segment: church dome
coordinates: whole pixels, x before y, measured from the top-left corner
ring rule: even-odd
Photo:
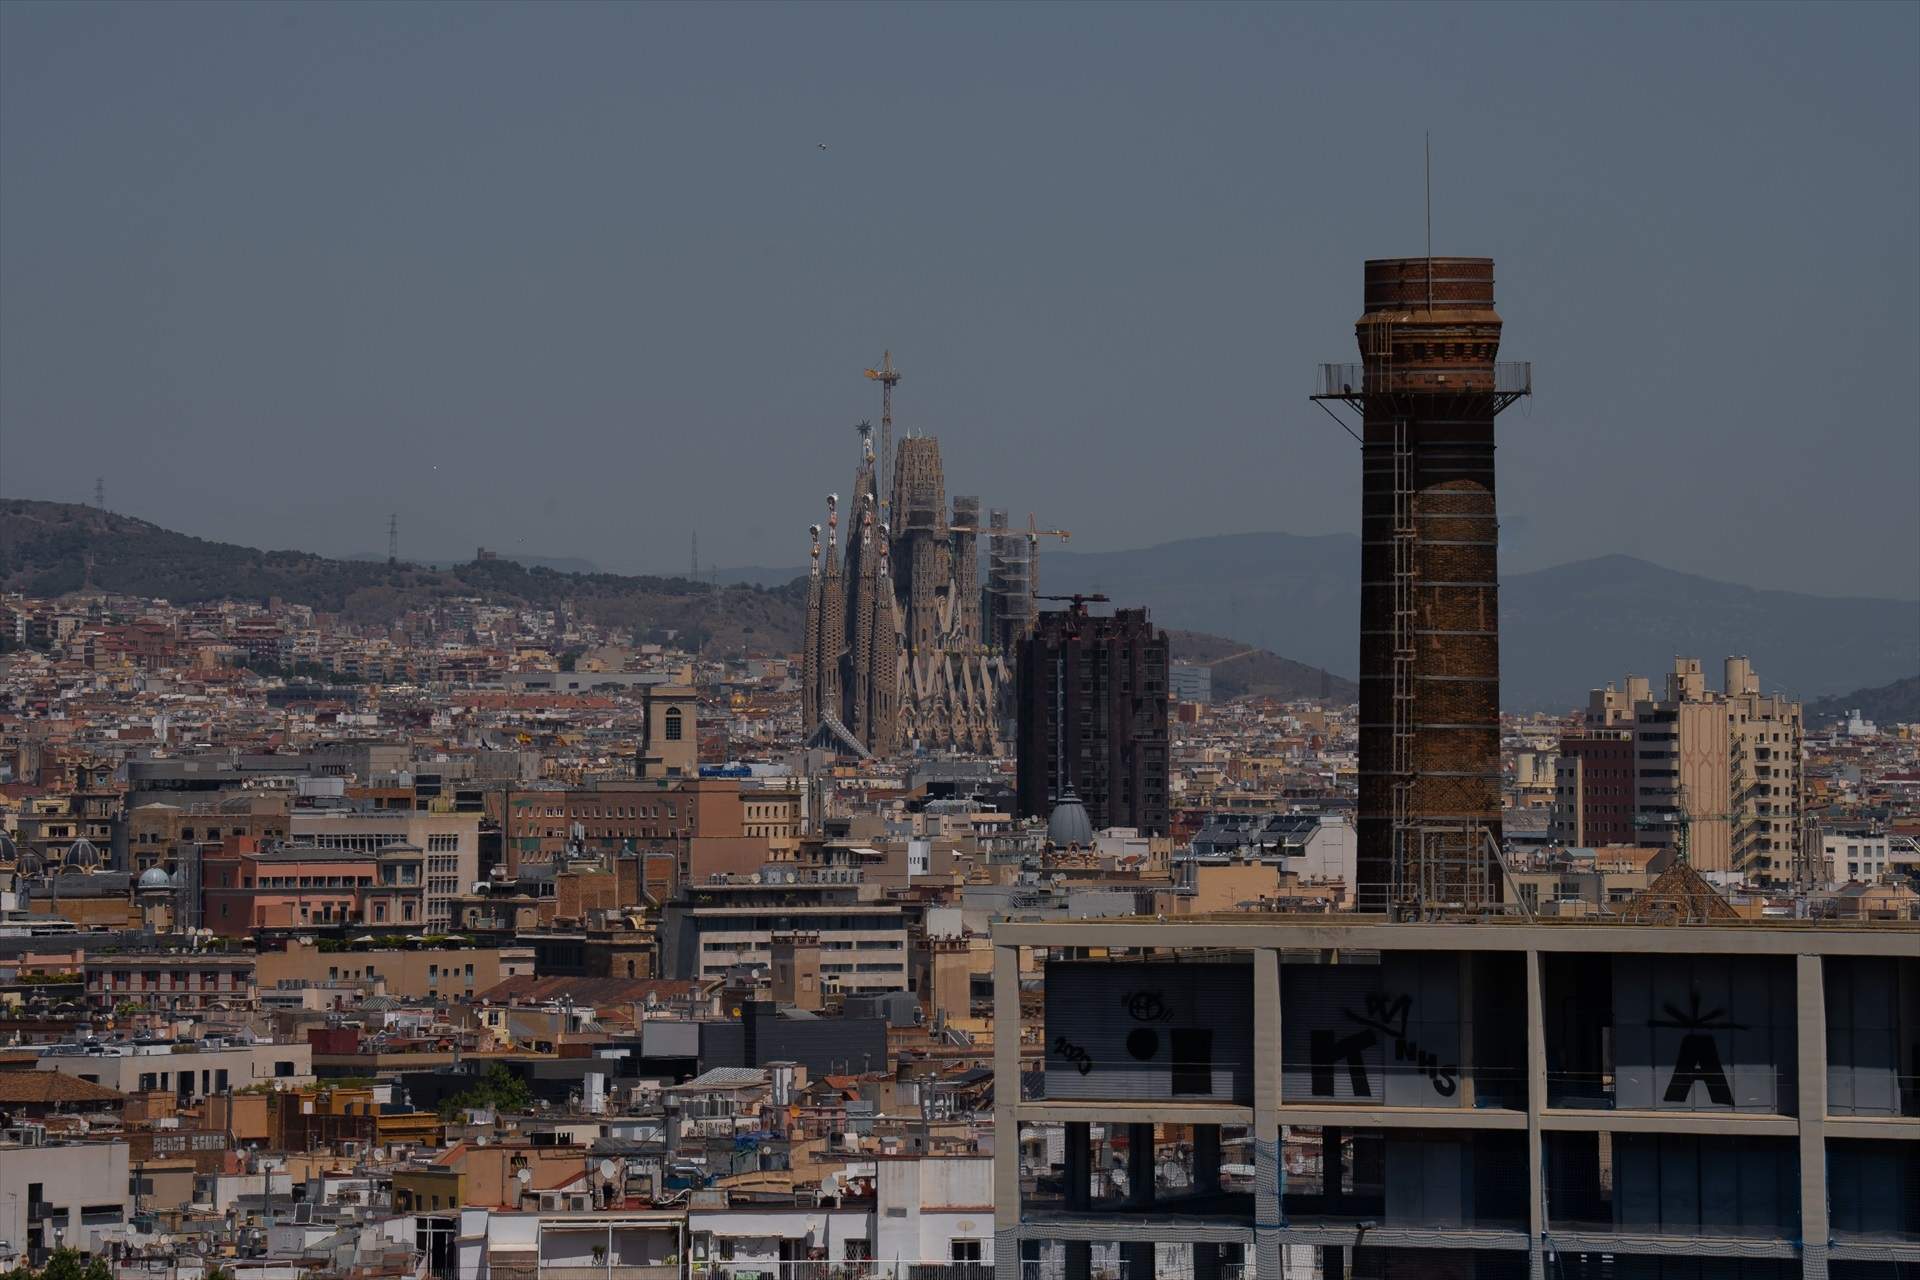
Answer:
[[[1090,846],[1092,842],[1092,830],[1089,815],[1075,792],[1069,787],[1054,808],[1048,821],[1048,838],[1054,847]]]
[[[173,880],[161,866],[154,866],[141,874],[137,883],[138,890],[170,890],[175,887]]]

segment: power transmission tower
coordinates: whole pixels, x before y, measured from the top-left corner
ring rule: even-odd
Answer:
[[[390,515],[388,534],[388,566],[397,566],[398,556],[397,512]]]
[[[104,477],[100,476],[96,478],[94,497],[95,507],[103,511],[106,509],[104,485]]]

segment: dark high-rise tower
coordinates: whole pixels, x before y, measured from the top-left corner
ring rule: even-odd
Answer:
[[[1145,834],[1165,835],[1169,828],[1168,638],[1151,626],[1146,609],[1117,610],[1112,616],[1093,616],[1077,597],[1071,610],[1038,613],[1033,631],[1021,642],[1018,671],[1018,740],[1017,805],[1020,815],[1047,817],[1070,792],[1081,801],[1093,829],[1128,825]]]
[[[1531,386],[1529,365],[1496,363],[1502,326],[1494,307],[1492,260],[1470,257],[1371,260],[1365,264],[1365,307],[1356,327],[1362,364],[1323,366],[1318,399],[1346,401],[1364,418],[1357,899],[1361,909],[1410,916],[1482,908],[1500,899],[1501,799],[1495,417]]]

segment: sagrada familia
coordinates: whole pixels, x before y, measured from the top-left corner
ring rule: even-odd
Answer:
[[[862,452],[849,505],[844,557],[839,546],[840,511],[838,495],[829,495],[823,548],[821,525],[814,526],[802,673],[803,709],[810,744],[860,755],[883,755],[915,746],[995,755],[1005,749],[999,730],[1003,695],[1013,678],[1006,646],[993,631],[1013,631],[1012,627],[983,628],[978,543],[980,505],[977,497],[955,497],[949,519],[938,439],[911,435],[899,442],[888,500],[884,502],[871,427],[861,424]],[[1005,593],[1021,611],[1030,607],[1022,581]],[[1015,541],[996,512],[995,543]]]

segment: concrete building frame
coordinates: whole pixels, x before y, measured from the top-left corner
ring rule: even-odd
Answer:
[[[997,1280],[1021,1280],[1022,1245],[1033,1240],[1068,1242],[1066,1280],[1085,1280],[1085,1241],[1115,1242],[1132,1261],[1127,1280],[1150,1280],[1154,1243],[1196,1244],[1193,1280],[1217,1280],[1219,1244],[1242,1244],[1259,1280],[1282,1277],[1282,1245],[1354,1246],[1360,1233],[1374,1247],[1525,1250],[1528,1276],[1545,1280],[1553,1253],[1675,1253],[1690,1247],[1685,1236],[1548,1231],[1544,1146],[1553,1133],[1682,1134],[1791,1140],[1797,1148],[1799,1223],[1791,1238],[1733,1242],[1738,1256],[1798,1261],[1800,1275],[1825,1279],[1831,1262],[1891,1260],[1920,1265],[1920,1236],[1869,1246],[1834,1241],[1829,1229],[1828,1140],[1920,1143],[1920,1116],[1829,1114],[1827,987],[1822,966],[1854,957],[1911,964],[1920,953],[1920,929],[1901,925],[1838,927],[1780,922],[1684,927],[1558,922],[1388,924],[1383,921],[1263,920],[1241,918],[1197,921],[1115,920],[995,924],[992,932],[996,1079],[1021,1081],[1021,957],[1024,948],[1060,956],[1138,952],[1141,960],[1185,952],[1251,959],[1254,1057],[1252,1104],[1206,1100],[1027,1101],[1017,1082],[995,1090],[995,1252]],[[1771,1115],[1549,1107],[1543,965],[1558,956],[1724,957],[1741,964],[1769,956],[1791,965],[1795,1091]],[[1282,956],[1398,952],[1516,955],[1525,971],[1525,1106],[1513,1109],[1322,1105],[1282,1100]],[[1283,1125],[1337,1127],[1349,1131],[1453,1130],[1525,1133],[1526,1221],[1524,1234],[1467,1228],[1435,1230],[1288,1225],[1283,1208],[1285,1174],[1280,1159]],[[1255,1155],[1253,1214],[1242,1221],[1154,1216],[1150,1200],[1125,1214],[1027,1216],[1022,1203],[1019,1124],[1130,1125],[1247,1126]],[[1698,1243],[1724,1252],[1729,1243],[1715,1236]]]

